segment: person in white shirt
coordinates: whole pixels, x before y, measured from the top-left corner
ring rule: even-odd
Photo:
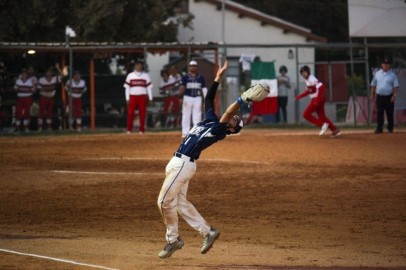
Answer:
[[[162,80],[161,81],[159,91],[160,89],[160,94],[165,96],[164,102],[163,117],[162,122],[163,126],[168,126],[172,125],[177,126],[177,120],[179,112],[179,89],[181,77],[178,81],[175,76],[171,76],[168,70],[164,69],[161,72],[161,76]]]
[[[46,70],[45,76],[41,77],[38,82],[37,88],[39,89],[40,99],[39,103],[38,126],[38,131],[42,131],[43,123],[43,119],[46,118],[46,126],[48,130],[51,129],[52,120],[54,103],[54,97],[56,92],[56,88],[59,83],[61,83],[61,76],[62,72],[58,63],[55,67],[59,73],[58,75],[53,75],[53,67]]]
[[[21,127],[21,120],[23,120],[24,131],[28,131],[30,122],[30,109],[32,102],[32,96],[35,91],[35,86],[36,80],[32,79],[34,78],[29,79],[28,76],[27,70],[24,69],[18,79],[16,80],[14,88],[17,94],[16,113],[15,118],[16,116],[15,131],[19,131]]]
[[[133,130],[134,111],[138,108],[140,122],[139,129],[139,133],[142,134],[145,132],[145,121],[147,109],[147,97],[152,102],[153,98],[152,91],[153,86],[149,74],[143,71],[143,64],[139,59],[135,64],[134,71],[128,74],[124,83],[125,93],[127,105],[127,134],[130,134]]]
[[[311,123],[321,128],[319,134],[320,136],[324,135],[328,128],[332,131],[331,137],[336,137],[340,135],[341,131],[334,124],[325,114],[325,88],[324,84],[315,77],[311,72],[309,67],[306,65],[300,68],[300,72],[301,76],[305,79],[307,88],[301,93],[295,97],[296,101],[308,95],[310,98],[310,102],[304,112],[303,117]],[[313,116],[316,112],[317,117]]]
[[[76,129],[79,133],[80,132],[82,127],[82,96],[87,90],[86,84],[84,80],[81,79],[81,75],[79,71],[76,71],[74,74],[71,87],[70,87],[70,80],[68,80],[65,86],[65,89],[72,98],[72,108],[68,108],[73,110],[72,111],[72,116],[73,116],[72,120],[73,122],[73,117],[76,121]],[[71,88],[71,92],[69,92],[70,89]]]

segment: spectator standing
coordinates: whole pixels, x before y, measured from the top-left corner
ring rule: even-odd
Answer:
[[[304,66],[300,68],[300,72],[301,76],[305,79],[307,88],[307,89],[296,97],[296,101],[308,95],[311,99],[309,104],[305,110],[303,114],[304,118],[315,125],[321,127],[319,135],[322,136],[329,127],[332,132],[332,137],[340,136],[340,130],[326,117],[324,105],[325,101],[325,88],[322,82],[321,82],[310,72],[310,68],[308,66]],[[313,114],[314,113],[318,114],[318,118],[314,117]]]
[[[148,97],[151,103],[153,99],[152,90],[153,86],[149,74],[143,71],[143,63],[139,60],[137,60],[134,67],[134,71],[128,74],[124,84],[126,100],[128,109],[127,112],[127,134],[130,134],[133,130],[134,111],[138,108],[140,122],[139,129],[139,133],[142,134],[145,132],[145,123],[147,108],[147,99]]]
[[[31,77],[31,79],[28,78],[27,70],[24,69],[19,77],[15,83],[14,88],[17,94],[16,115],[15,132],[21,130],[21,121],[23,118],[23,126],[25,132],[29,131],[30,117],[30,109],[32,102],[32,96],[36,89],[36,78]]]
[[[164,125],[168,124],[168,125],[172,124],[176,127],[176,121],[179,111],[179,87],[180,81],[177,81],[175,77],[171,76],[170,75],[168,70],[165,69],[161,71],[161,78],[162,78],[160,86],[160,93],[165,96],[164,103],[164,113],[162,123]]]
[[[79,133],[82,129],[82,98],[83,94],[87,91],[86,83],[82,78],[81,80],[81,75],[79,71],[75,71],[72,82],[72,84],[69,79],[65,85],[65,89],[72,98],[72,108],[68,108],[72,110],[72,117],[71,121],[75,121],[76,125],[76,129]],[[71,87],[71,92],[69,92],[69,91]]]
[[[40,97],[39,105],[38,124],[38,131],[42,131],[43,123],[44,116],[46,120],[46,127],[49,131],[51,129],[53,113],[54,101],[57,85],[61,82],[61,78],[62,72],[58,63],[55,67],[59,74],[57,75],[53,75],[53,69],[51,68],[47,69],[45,75],[39,79],[38,86]]]
[[[286,66],[282,66],[278,69],[280,74],[277,78],[278,88],[278,105],[277,122],[281,122],[281,119],[280,112],[282,112],[283,120],[284,123],[287,123],[287,112],[288,96],[288,92],[291,88],[291,80],[289,76],[287,74],[288,71]]]
[[[202,101],[206,94],[207,90],[205,79],[202,75],[197,72],[197,62],[193,60],[189,64],[189,73],[182,77],[182,82],[180,88],[180,94],[183,95],[182,110],[182,137],[186,137],[191,127],[191,118],[194,126],[202,120]]]
[[[392,62],[389,57],[384,57],[381,63],[381,69],[375,73],[371,83],[371,90],[372,98],[376,99],[377,117],[377,126],[375,132],[377,135],[383,132],[384,119],[384,115],[386,112],[387,122],[387,129],[389,133],[393,133],[394,125],[394,105],[399,88],[399,83],[396,74],[392,71],[391,66]]]

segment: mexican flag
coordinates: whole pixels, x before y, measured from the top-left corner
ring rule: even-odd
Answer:
[[[261,81],[266,81],[270,87],[270,93],[263,101],[259,102],[254,102],[253,105],[251,115],[259,115],[276,114],[278,109],[277,96],[277,83],[274,64],[273,62],[252,62],[251,65],[251,85],[257,84]]]

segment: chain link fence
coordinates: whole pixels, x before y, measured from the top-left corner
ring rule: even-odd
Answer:
[[[146,123],[149,130],[167,130],[179,129],[181,115],[168,115],[163,112],[165,96],[159,92],[160,70],[175,66],[182,75],[188,73],[187,64],[191,59],[199,61],[199,73],[203,74],[209,87],[214,77],[216,66],[226,58],[230,64],[227,75],[219,89],[218,104],[219,113],[224,112],[227,106],[237,98],[250,84],[251,73],[242,59],[242,55],[253,55],[252,61],[273,62],[277,72],[282,65],[287,67],[292,83],[292,87],[289,92],[287,106],[288,124],[306,124],[302,114],[309,100],[295,101],[294,97],[305,89],[304,81],[298,72],[301,66],[308,65],[313,73],[326,87],[326,114],[332,121],[342,125],[369,125],[374,122],[374,105],[369,96],[369,84],[373,75],[373,69],[379,67],[379,61],[383,54],[391,54],[394,59],[393,67],[397,73],[401,84],[399,98],[396,105],[395,121],[400,125],[406,122],[406,87],[405,83],[406,43],[390,43],[370,44],[365,43],[331,44],[287,44],[271,45],[249,44],[170,44],[112,45],[95,44],[91,46],[72,44],[74,69],[80,71],[89,88],[92,77],[94,78],[94,92],[88,90],[82,98],[83,104],[82,113],[83,127],[92,128],[92,121],[95,128],[109,128],[122,129],[126,127],[127,110],[123,85],[127,74],[131,69],[132,62],[141,56],[146,62],[146,70],[151,76],[154,86],[154,103],[148,106]],[[0,117],[2,130],[12,129],[15,119],[16,94],[13,90],[14,82],[22,69],[33,65],[37,79],[42,76],[47,68],[59,62],[63,67],[69,61],[66,49],[59,45],[17,44],[1,44],[0,49],[1,98]],[[62,84],[58,85],[55,100],[52,129],[67,129],[66,95],[63,89],[63,83],[67,80],[62,80]],[[32,98],[30,130],[36,130],[39,96],[37,91]],[[258,115],[256,122],[262,125],[272,125],[277,123],[277,115]],[[246,106],[241,111],[246,120],[252,112],[252,107]],[[38,51],[35,55],[27,55],[28,48]],[[91,99],[94,99],[94,113],[92,116]],[[90,67],[93,63],[95,72],[90,74]]]

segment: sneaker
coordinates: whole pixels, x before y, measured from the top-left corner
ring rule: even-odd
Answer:
[[[341,131],[338,129],[337,129],[334,131],[333,132],[331,136],[332,137],[336,137],[340,135],[341,135]]]
[[[384,132],[381,130],[375,130],[374,133],[376,134],[380,134]]]
[[[220,233],[221,232],[217,229],[212,227],[211,228],[209,232],[205,237],[203,243],[203,245],[201,249],[201,253],[204,254],[208,252],[211,248],[215,240],[219,237]]]
[[[178,240],[173,243],[168,243],[159,254],[159,257],[162,258],[167,258],[171,256],[175,251],[182,248],[184,244],[183,240],[179,237],[176,239]]]
[[[321,128],[319,135],[320,136],[324,135],[324,134],[327,130],[329,126],[329,124],[328,123],[324,123]]]

